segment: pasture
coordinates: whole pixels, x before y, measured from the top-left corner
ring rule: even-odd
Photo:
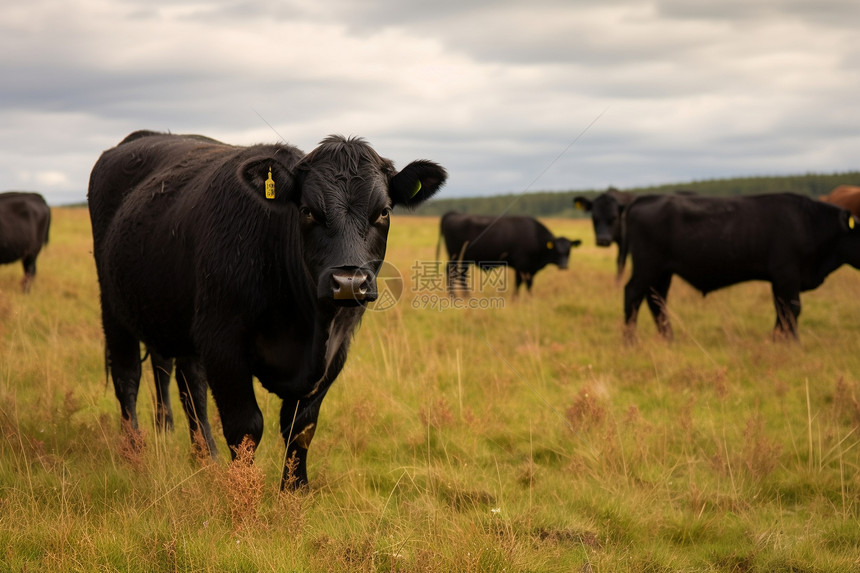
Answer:
[[[254,464],[230,463],[214,404],[210,405],[220,460],[194,460],[174,384],[174,433],[155,432],[152,373],[145,367],[138,410],[147,443],[142,453],[128,447],[119,433],[119,407],[105,374],[99,304],[88,215],[85,208],[55,208],[50,243],[42,252],[31,294],[20,293],[21,265],[0,266],[0,571],[849,571],[860,569],[860,273],[847,267],[833,273],[819,290],[803,294],[798,343],[771,341],[774,316],[769,284],[747,283],[701,297],[676,277],[667,301],[677,340],[670,345],[661,340],[643,305],[635,347],[622,345],[622,286],[615,284],[615,248],[596,248],[590,220],[543,220],[555,234],[584,240],[571,254],[569,271],[548,267],[536,275],[532,296],[511,297],[514,277],[487,285],[466,308],[441,308],[447,297],[432,272],[439,219],[393,215],[387,260],[403,274],[402,298],[388,310],[366,312],[345,368],[325,400],[308,461],[310,490],[293,494],[278,491],[285,449],[278,430],[280,400],[256,385],[266,427]]]

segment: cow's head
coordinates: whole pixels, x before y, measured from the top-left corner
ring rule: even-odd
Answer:
[[[330,136],[296,165],[295,184],[291,186],[289,199],[297,206],[301,231],[304,263],[310,279],[315,282],[318,301],[324,305],[353,306],[375,301],[377,297],[376,277],[385,256],[391,211],[394,206],[414,207],[437,193],[448,176],[442,167],[430,161],[414,161],[398,172],[391,161],[381,157],[362,139]]]
[[[570,251],[572,247],[577,247],[582,243],[578,239],[572,241],[564,237],[557,237],[547,242],[546,246],[549,262],[555,264],[561,269],[568,269]]]
[[[610,191],[600,195],[592,201],[584,197],[576,197],[573,202],[577,208],[592,214],[592,220],[595,232],[596,244],[602,247],[609,247],[612,242],[620,240],[621,232],[621,214],[624,207]]]

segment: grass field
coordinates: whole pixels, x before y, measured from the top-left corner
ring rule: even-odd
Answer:
[[[774,313],[768,284],[751,282],[702,297],[677,278],[668,296],[676,341],[664,344],[643,306],[635,347],[622,345],[622,288],[613,281],[615,249],[597,249],[588,220],[549,220],[553,232],[583,239],[566,272],[550,267],[537,275],[533,295],[514,299],[501,281],[487,286],[466,309],[439,308],[445,294],[431,282],[438,221],[397,215],[393,221],[387,258],[406,279],[402,297],[390,310],[366,313],[345,369],[325,400],[309,458],[310,490],[299,494],[278,492],[284,449],[278,430],[280,400],[256,386],[267,425],[254,464],[231,463],[212,404],[220,461],[208,463],[193,459],[184,418],[176,408],[177,430],[166,435],[155,431],[152,376],[147,370],[139,404],[147,444],[142,454],[128,448],[119,433],[119,407],[105,376],[98,295],[86,209],[58,208],[31,294],[19,293],[20,264],[0,267],[0,570],[5,571],[841,571],[860,571],[860,273],[844,267],[803,299],[799,344],[771,341]]]

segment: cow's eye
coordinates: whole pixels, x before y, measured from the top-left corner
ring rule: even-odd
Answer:
[[[314,216],[310,208],[304,205],[299,208],[299,211],[301,216],[304,221],[312,224],[315,220]]]
[[[380,212],[377,218],[377,223],[382,223],[388,220],[389,217],[391,213],[391,208],[389,207],[384,207]]]

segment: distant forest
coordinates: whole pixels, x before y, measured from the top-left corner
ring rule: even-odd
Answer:
[[[707,180],[638,188],[624,188],[618,190],[644,194],[671,193],[683,190],[711,196],[730,196],[782,192],[787,191],[817,197],[827,194],[835,187],[843,184],[860,186],[860,171],[830,174],[811,174],[777,177],[755,177]],[[438,216],[448,211],[489,215],[508,214],[529,215],[539,217],[583,217],[587,215],[573,207],[573,198],[580,195],[592,198],[607,190],[576,190],[552,192],[535,192],[466,198],[442,198],[429,201],[415,211],[415,215]]]

